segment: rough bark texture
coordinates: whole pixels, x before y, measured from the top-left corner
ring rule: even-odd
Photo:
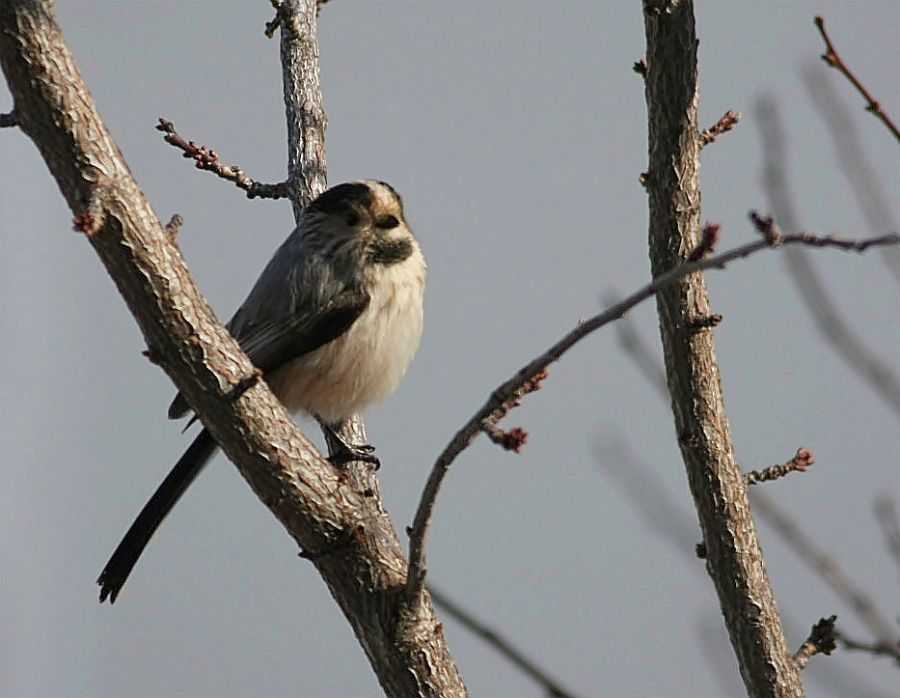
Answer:
[[[680,447],[703,533],[708,572],[712,578],[745,685],[750,696],[803,696],[803,689],[789,653],[752,520],[744,479],[736,462],[726,416],[711,328],[702,326],[711,311],[703,277],[698,272],[659,292],[657,302],[668,383]],[[655,277],[682,263],[700,239],[699,136],[697,128],[697,50],[692,3],[686,0],[644,0],[647,53],[646,95],[649,123],[649,164],[647,182],[650,212],[649,241],[652,272]]]
[[[14,99],[14,109],[21,129],[35,142],[75,216],[123,296],[142,331],[153,358],[166,370],[244,477],[315,564],[354,629],[386,693],[391,696],[466,696],[466,691],[448,651],[430,600],[412,618],[400,602],[405,581],[406,560],[377,492],[363,490],[321,458],[261,380],[235,400],[234,386],[253,375],[253,366],[217,320],[195,286],[179,250],[169,240],[103,124],[47,3],[39,0],[5,0],[0,3],[0,63]]]

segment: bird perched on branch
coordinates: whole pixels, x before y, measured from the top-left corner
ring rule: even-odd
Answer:
[[[418,347],[422,329],[426,265],[418,244],[405,221],[402,200],[393,188],[384,182],[367,180],[337,185],[317,197],[304,211],[297,227],[274,255],[227,327],[288,410],[314,416],[339,446],[331,459],[338,465],[354,459],[377,463],[371,446],[347,444],[337,433],[341,423],[396,390]],[[100,600],[115,601],[126,579],[157,528],[216,451],[218,445],[204,427],[139,514],[99,576]],[[186,416],[191,407],[179,392],[169,409],[170,419]]]

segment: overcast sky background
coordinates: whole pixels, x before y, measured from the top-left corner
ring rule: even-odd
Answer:
[[[71,216],[31,142],[12,128],[0,133],[0,434],[3,443],[0,476],[0,696],[369,696],[380,692],[364,653],[312,567],[224,457],[216,458],[159,531],[113,608],[98,605],[95,578],[131,521],[191,439],[164,417],[173,389],[165,374],[142,358],[142,336],[88,244],[71,230]],[[398,394],[368,415],[369,434],[382,459],[382,489],[398,530],[408,524],[436,453],[497,385],[583,318],[600,311],[605,294],[635,290],[648,279],[646,197],[637,179],[647,162],[644,86],[630,66],[645,53],[639,2],[397,2],[334,0],[321,12],[320,45],[330,183],[374,176],[396,186],[430,264],[426,330],[418,358]],[[579,345],[506,422],[531,434],[522,455],[505,454],[482,438],[458,460],[441,494],[429,550],[429,578],[583,696],[737,696],[743,693],[713,588],[692,548],[699,535],[667,405],[606,329]],[[160,115],[263,182],[283,179],[286,147],[277,42],[262,36],[271,5],[258,2],[58,2],[64,34],[108,125],[160,219],[184,215],[179,242],[202,291],[223,319],[229,317],[293,222],[287,202],[249,201],[231,185],[194,169],[152,129]],[[823,341],[791,282],[782,253],[765,253],[708,276],[713,308],[726,318],[716,332],[726,402],[740,460],[746,470],[784,461],[802,444],[817,455],[812,471],[764,487],[841,562],[890,620],[898,613],[898,579],[870,511],[875,494],[900,495],[898,417]],[[804,74],[820,72],[845,107],[897,221],[898,145],[843,78],[817,60],[823,46],[811,19],[821,11],[843,56],[895,118],[900,118],[897,2],[722,2],[699,3],[701,123],[710,126],[727,108],[743,112],[744,121],[702,156],[703,218],[722,224],[722,250],[753,239],[746,211],[770,209],[760,182],[763,154],[753,104],[771,94],[785,124],[790,181],[802,227],[857,237],[887,231],[871,230],[843,174],[844,166],[804,83]],[[898,373],[898,285],[878,252],[855,256],[825,250],[812,257],[848,323]],[[759,525],[766,561],[793,648],[818,618],[835,613],[849,634],[870,638],[854,615],[764,522]],[[896,696],[897,672],[888,660],[843,653],[813,660],[803,675],[810,695]],[[542,691],[454,621],[443,618],[450,647],[473,696],[540,696]],[[660,534],[608,471],[630,459],[647,464],[676,507],[678,544]],[[630,316],[655,355],[661,355],[652,302]],[[0,112],[12,106],[5,85],[0,86]]]

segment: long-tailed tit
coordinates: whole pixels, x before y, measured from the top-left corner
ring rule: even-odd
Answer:
[[[343,421],[393,392],[403,377],[417,349],[422,331],[426,265],[418,244],[404,220],[402,200],[392,187],[383,182],[365,180],[334,186],[307,206],[297,227],[276,252],[248,296],[227,326],[287,410],[314,415],[336,438],[336,430]],[[217,445],[207,429],[202,430],[144,507],[99,576],[100,600],[114,602],[137,560],[159,525],[216,451]],[[358,459],[375,461],[371,447],[349,445],[339,441],[343,447],[333,458],[344,461]],[[169,408],[169,418],[184,417],[191,409],[180,393]]]

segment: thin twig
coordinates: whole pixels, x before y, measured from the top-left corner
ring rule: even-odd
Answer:
[[[540,389],[542,381],[547,378],[548,372],[544,369],[527,381],[515,391],[514,395],[490,415],[483,420],[481,426],[482,430],[490,439],[494,443],[507,450],[511,450],[518,453],[527,441],[528,435],[524,429],[517,427],[508,430],[504,430],[497,426],[498,422],[506,416],[509,411],[520,404],[525,395]]]
[[[761,470],[752,470],[745,475],[747,485],[754,485],[763,482],[774,480],[796,471],[803,472],[815,462],[813,455],[809,450],[801,447],[796,452],[792,459],[784,463],[770,466]]]
[[[176,131],[173,123],[166,119],[160,118],[156,129],[164,133],[164,140],[171,145],[183,151],[184,157],[193,159],[197,168],[212,172],[221,178],[232,182],[247,193],[248,198],[260,198],[277,199],[287,197],[289,191],[286,183],[270,184],[258,183],[246,175],[241,168],[235,165],[227,165],[221,162],[217,152],[205,146],[184,139]]]
[[[275,11],[275,15],[273,19],[266,23],[264,31],[265,36],[269,38],[273,37],[275,33],[281,25],[283,11],[283,0],[270,0],[272,6]]]
[[[688,256],[686,261],[690,262],[705,258],[712,254],[719,239],[720,225],[713,223],[708,223],[703,226],[701,236],[701,240]]]
[[[895,564],[900,568],[900,519],[894,500],[887,496],[877,497],[873,505],[874,515],[884,537],[888,551]]]
[[[822,55],[822,59],[830,66],[838,70],[855,86],[866,102],[866,110],[872,113],[884,123],[898,141],[900,141],[900,131],[888,114],[884,112],[879,103],[843,61],[834,46],[825,28],[825,22],[823,16],[815,16],[814,21],[826,45],[826,53]]]
[[[445,612],[500,653],[513,664],[529,676],[543,688],[547,695],[556,698],[574,698],[575,694],[562,687],[559,683],[540,668],[510,641],[451,600],[448,596],[429,585],[428,589],[434,603]]]
[[[728,110],[713,126],[700,132],[701,148],[715,141],[717,137],[733,129],[740,121],[742,117],[739,112]]]
[[[661,289],[692,273],[708,269],[723,269],[728,263],[776,245],[764,238],[712,257],[683,264],[661,275],[645,286],[603,312],[580,324],[545,352],[531,361],[492,393],[487,401],[457,433],[436,460],[421,496],[412,527],[409,529],[410,539],[409,567],[405,593],[406,602],[411,605],[418,600],[423,589],[426,572],[425,545],[438,492],[455,458],[471,444],[481,430],[482,423],[514,396],[518,390],[585,337],[600,328],[616,320],[640,303],[652,297]],[[872,246],[900,244],[900,235],[893,233],[883,236],[856,241],[812,234],[785,235],[777,242],[777,246],[800,245],[818,247],[833,247],[844,250],[861,252]]]
[[[18,126],[18,118],[14,110],[7,113],[0,113],[0,128],[13,127]]]
[[[820,654],[830,655],[836,647],[835,630],[836,614],[827,618],[823,618],[813,625],[810,634],[807,639],[792,657],[798,669],[804,669],[813,655]]]
[[[176,213],[171,217],[169,221],[164,227],[164,229],[170,240],[175,240],[184,221],[183,217],[179,214]]]

